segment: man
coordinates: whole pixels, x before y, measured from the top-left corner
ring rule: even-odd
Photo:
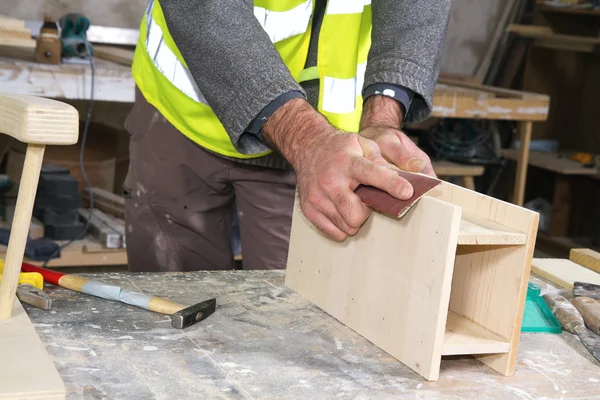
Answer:
[[[400,131],[403,121],[421,121],[430,115],[434,87],[438,76],[451,0],[298,0],[296,0],[149,0],[133,65],[133,75],[137,84],[136,103],[125,125],[131,135],[129,172],[125,184],[128,255],[130,271],[176,271],[233,268],[233,258],[229,241],[234,201],[239,209],[244,265],[246,269],[285,268],[296,183],[303,214],[327,235],[338,241],[356,233],[370,212],[353,192],[359,184],[373,185],[401,199],[411,198],[414,189],[393,168],[434,175],[429,158]]]

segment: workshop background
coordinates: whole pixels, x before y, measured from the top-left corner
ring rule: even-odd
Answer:
[[[600,284],[600,114],[597,101],[600,83],[600,0],[454,0],[439,81],[435,92],[433,114],[424,123],[406,125],[405,130],[429,155],[440,179],[540,213],[528,299],[531,303],[522,340],[527,349],[520,361],[526,371],[518,377],[519,384],[483,377],[474,386],[479,398],[584,398],[587,390],[597,393],[588,398],[600,398],[600,366],[572,334],[564,332],[539,295],[572,289],[578,280]],[[129,166],[129,135],[122,125],[134,102],[134,85],[130,68],[146,0],[1,0],[0,5],[0,91],[52,98],[72,105],[80,112],[80,139],[76,146],[47,146],[25,252],[25,262],[70,274],[81,274],[127,286],[131,283],[167,297],[170,293],[152,276],[127,277],[126,230],[122,186]],[[0,260],[5,257],[27,145],[0,134]],[[91,370],[83,370],[68,378],[71,398],[169,398],[174,394],[154,377],[118,392],[98,383],[85,386]],[[46,330],[40,334],[56,363],[79,363],[75,354],[58,345],[53,349],[53,334],[67,342],[82,335],[73,327],[69,333],[59,331],[52,315],[62,312],[54,306],[51,314],[27,305],[35,326]],[[364,391],[352,376],[349,391],[367,396],[376,387],[390,389],[378,374],[410,376],[397,385],[423,385],[406,369],[397,370],[385,354],[368,354],[364,379],[378,382]],[[283,290],[282,276],[265,274],[256,288],[246,278],[227,276],[221,282],[261,293]],[[441,398],[450,393],[470,397],[470,382],[459,390],[451,378],[430,389],[427,398]],[[185,283],[179,293],[186,299],[192,299],[196,290],[191,283],[214,279],[208,274],[186,278],[177,274],[171,279]],[[157,348],[150,330],[145,328],[142,353],[124,349],[134,364]],[[320,321],[324,331],[334,325],[324,314],[294,303],[291,312]],[[256,373],[237,370],[238,360],[224,358],[220,373],[228,378],[239,373],[243,380]],[[232,227],[232,244],[238,270],[244,264],[237,217]],[[86,325],[87,304],[76,303],[69,312],[78,323]],[[209,398],[230,398],[227,385],[213,391],[205,381],[200,385]],[[262,398],[249,388],[261,384],[254,382],[236,394],[241,398]],[[121,336],[133,339],[136,323],[126,323]],[[576,369],[584,358],[595,372],[588,376]],[[291,382],[282,382],[265,397],[276,398]],[[243,295],[226,293],[219,283],[213,291],[234,301]],[[79,298],[61,289],[50,293],[74,302]],[[84,56],[89,49],[80,42],[92,43],[94,68]],[[280,328],[266,317],[256,324],[263,324],[283,335]],[[188,388],[177,385],[174,397],[186,398]],[[110,301],[91,309],[110,314]],[[122,379],[113,371],[104,377],[111,383]],[[102,366],[108,370],[121,362],[115,357]],[[543,358],[540,354],[558,348],[556,357]],[[447,368],[462,368],[462,361],[452,360]],[[121,309],[116,320],[127,320],[128,314]],[[381,372],[375,358],[387,358]],[[223,341],[234,347],[235,341],[225,334]],[[340,366],[325,354],[332,370]],[[342,344],[336,342],[327,351],[341,350]],[[192,373],[183,380],[191,384],[196,377]],[[92,363],[82,362],[80,368],[95,368]],[[203,365],[192,365],[192,371],[202,371]],[[218,340],[212,337],[210,346],[219,347]],[[88,211],[93,193],[93,215]],[[321,330],[313,339],[324,340]],[[594,355],[600,354],[600,337]],[[232,329],[246,330],[242,323]],[[174,368],[165,360],[163,368]],[[173,344],[172,350],[186,352]],[[138,309],[135,318],[144,318]],[[229,329],[221,322],[219,330]],[[293,346],[288,354],[296,356]]]

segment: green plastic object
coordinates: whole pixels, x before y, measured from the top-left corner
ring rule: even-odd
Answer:
[[[521,332],[532,332],[543,333],[560,334],[562,330],[561,326],[544,300],[540,295],[540,287],[529,282],[526,300],[522,325]]]

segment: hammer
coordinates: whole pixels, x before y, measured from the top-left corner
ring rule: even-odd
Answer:
[[[42,268],[26,263],[22,263],[21,271],[26,272],[36,272],[41,273],[45,281],[70,290],[106,299],[117,301],[172,317],[172,328],[183,329],[203,320],[215,312],[216,305],[216,299],[212,298],[190,306],[181,305],[170,300],[149,295],[96,281],[80,276],[62,273]]]

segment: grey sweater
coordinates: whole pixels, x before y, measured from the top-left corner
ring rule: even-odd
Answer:
[[[293,78],[264,30],[254,16],[252,0],[160,0],[169,30],[201,92],[225,128],[237,150],[245,154],[261,153],[269,149],[256,135],[247,133],[247,128],[266,106],[286,92],[300,91],[314,107],[318,100],[318,82],[312,81],[299,85]],[[414,92],[414,99],[405,119],[409,122],[425,120],[431,113],[433,92],[439,73],[446,31],[452,0],[372,0],[372,43],[363,87],[376,83],[387,83],[404,87]],[[243,161],[251,164],[275,167],[288,167],[287,162],[275,151],[272,155]],[[314,29],[306,67],[316,66],[317,40],[319,29]],[[324,12],[325,1],[316,1],[314,27],[320,27]]]

